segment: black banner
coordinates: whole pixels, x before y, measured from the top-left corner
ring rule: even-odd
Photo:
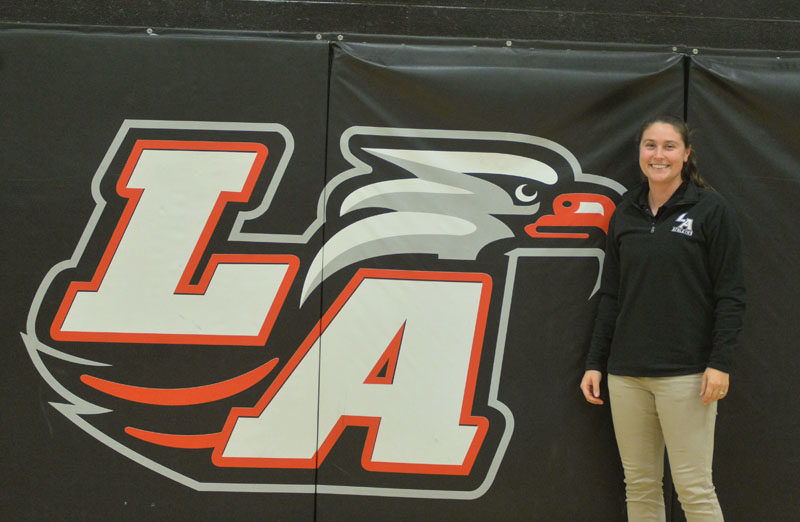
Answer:
[[[642,114],[682,111],[682,59],[674,54],[365,45],[347,45],[334,49],[329,130],[329,186],[354,163],[367,165],[363,178],[340,183],[328,203],[346,208],[353,193],[380,192],[371,202],[372,211],[458,215],[476,225],[481,240],[437,235],[435,249],[411,233],[401,241],[401,255],[370,260],[371,266],[487,274],[492,284],[472,412],[488,420],[488,430],[472,467],[463,475],[388,476],[378,482],[356,467],[366,434],[351,434],[333,466],[320,466],[319,486],[384,487],[370,495],[418,497],[414,499],[355,497],[343,506],[334,496],[320,495],[318,517],[323,520],[356,518],[363,512],[388,520],[459,518],[465,520],[615,520],[624,516],[622,477],[607,410],[589,408],[576,392],[595,306],[592,297],[605,233],[594,221],[565,227],[570,210],[611,208],[625,187],[637,183],[634,135]],[[553,180],[539,179],[509,165],[508,158],[533,162],[552,169]],[[491,237],[492,219],[501,223],[509,233]],[[425,222],[436,229],[438,221],[432,217]],[[429,498],[470,500],[443,502]]]
[[[245,37],[96,35],[47,31],[5,31],[0,36],[3,162],[4,296],[16,304],[3,315],[4,349],[4,499],[0,504],[4,520],[175,520],[272,518],[302,520],[313,519],[315,469],[259,469],[214,464],[212,434],[220,432],[233,408],[254,406],[275,373],[273,358],[285,363],[308,332],[300,332],[301,315],[277,316],[274,304],[259,331],[242,336],[245,327],[225,328],[219,325],[273,291],[279,299],[299,301],[299,290],[288,291],[285,283],[295,269],[298,250],[319,250],[319,237],[289,250],[272,242],[303,233],[302,223],[313,221],[323,182],[329,46],[323,43],[276,41]],[[247,289],[227,290],[219,282],[246,267],[257,271]],[[160,274],[167,293],[176,288],[186,306],[158,293]],[[319,318],[319,297],[308,299],[312,326]],[[221,494],[220,491],[266,491],[274,494]],[[264,280],[284,281],[273,289]],[[213,301],[214,287],[225,291]]]
[[[797,501],[797,464],[800,460],[797,437],[800,432],[800,420],[792,403],[793,383],[800,370],[796,341],[800,335],[800,327],[796,318],[800,241],[793,224],[800,199],[800,144],[795,115],[800,108],[797,85],[800,80],[800,61],[797,57],[708,55],[692,58],[689,87],[689,122],[695,130],[694,140],[701,174],[735,207],[743,234],[748,308],[739,352],[735,357],[730,396],[720,404],[716,435],[715,482],[727,520],[790,520],[800,518],[800,506]]]

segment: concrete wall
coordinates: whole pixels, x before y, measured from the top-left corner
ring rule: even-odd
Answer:
[[[373,0],[369,2],[348,0],[223,0],[199,2],[191,0],[158,1],[111,0],[104,2],[81,0],[66,2],[59,0],[7,0],[0,9],[0,22],[153,27],[155,31],[170,28],[194,28],[299,33],[318,33],[327,39],[342,35],[345,40],[356,34],[373,35],[510,39],[671,45],[704,48],[800,50],[800,4],[794,0],[749,1],[745,0],[705,0],[664,2],[657,0],[610,0],[603,2],[592,0]]]

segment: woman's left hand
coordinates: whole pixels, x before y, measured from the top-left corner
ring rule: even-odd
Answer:
[[[703,403],[707,405],[713,402],[721,399],[727,396],[729,388],[729,374],[725,372],[711,368],[707,368],[703,375],[700,395]]]

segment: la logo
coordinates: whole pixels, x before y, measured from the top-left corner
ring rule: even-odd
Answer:
[[[490,487],[513,431],[513,415],[497,398],[517,262],[524,257],[588,257],[603,261],[597,246],[575,246],[593,231],[605,231],[614,205],[608,196],[625,190],[611,180],[583,173],[576,159],[564,147],[534,136],[486,132],[350,127],[340,138],[341,156],[349,167],[323,184],[320,174],[306,173],[306,181],[286,176],[295,143],[289,130],[278,124],[126,121],[118,133],[91,183],[96,206],[72,258],[49,271],[34,299],[23,338],[36,368],[63,400],[52,405],[95,438],[149,468],[196,489],[314,492],[465,498],[480,496]],[[346,479],[314,484],[313,470],[325,470],[329,459],[351,471]],[[414,489],[403,485],[407,475],[418,475]]]

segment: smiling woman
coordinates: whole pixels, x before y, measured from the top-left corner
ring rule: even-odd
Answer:
[[[667,197],[654,206],[652,200],[654,189],[658,189],[664,195],[671,195],[682,182],[681,173],[686,162],[691,152],[691,146],[686,146],[680,134],[670,123],[656,122],[646,128],[640,139],[639,148],[639,164],[641,169],[651,186],[650,196],[653,212],[665,202]]]
[[[697,171],[687,125],[674,116],[659,116],[643,122],[638,136],[639,164],[646,181],[627,193],[611,218],[600,293],[601,298],[581,389],[588,403],[601,404],[600,385],[603,371],[607,371],[612,418],[625,476],[629,521],[665,521],[662,487],[664,446],[668,449],[674,484],[688,522],[723,521],[712,478],[712,460],[717,401],[727,396],[732,354],[736,345],[744,309],[740,237],[732,211],[717,193],[708,189]]]
[[[642,124],[637,135],[637,142],[639,146],[639,166],[650,187],[648,198],[652,213],[655,214],[658,208],[665,203],[684,181],[692,180],[699,188],[710,188],[698,171],[694,152],[690,143],[689,128],[681,119],[670,115],[663,115],[658,117],[649,119]]]

